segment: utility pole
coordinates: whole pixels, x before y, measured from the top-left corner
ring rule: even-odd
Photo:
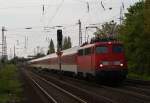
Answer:
[[[14,44],[14,59],[16,56],[16,49]]]
[[[2,27],[2,59],[4,56],[4,33],[5,29],[6,28]]]
[[[36,49],[34,47],[34,57],[36,54]]]
[[[7,40],[5,35],[4,42],[4,55],[7,60]]]
[[[24,46],[25,50],[26,50],[28,46],[27,47],[28,43],[28,38],[29,37],[25,36],[25,45]]]
[[[120,8],[120,25],[122,24],[123,14],[123,10],[121,6]]]
[[[40,53],[39,48],[40,50],[40,46],[37,46],[37,54]]]
[[[4,33],[6,30],[4,26],[2,28],[2,59],[5,59],[7,55],[7,50],[6,37],[4,34]]]
[[[12,49],[11,47],[10,49],[10,58],[12,59],[13,58]]]
[[[26,51],[26,35],[25,37],[25,44],[24,47]]]
[[[82,45],[82,30],[81,25],[81,21],[80,20],[78,21],[79,27],[79,46]]]

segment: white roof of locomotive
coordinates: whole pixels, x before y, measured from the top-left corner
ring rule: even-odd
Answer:
[[[30,63],[34,62],[48,59],[52,58],[56,58],[57,57],[56,53],[52,53],[54,54],[50,54],[40,58],[36,59],[34,59],[28,62]],[[64,55],[68,55],[72,54],[77,53],[77,51],[79,48],[79,46],[76,46],[69,49],[61,51],[63,52],[63,57]]]

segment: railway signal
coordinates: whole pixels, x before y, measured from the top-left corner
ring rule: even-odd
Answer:
[[[61,73],[61,57],[63,53],[61,50],[62,50],[62,37],[63,39],[62,31],[63,30],[59,29],[57,31],[57,42],[58,46],[56,54],[57,54],[59,61],[58,59],[59,64],[60,76],[60,80],[62,78]]]
[[[62,37],[63,39],[62,31],[63,30],[59,29],[57,31],[57,37],[58,49],[61,50],[62,50]]]

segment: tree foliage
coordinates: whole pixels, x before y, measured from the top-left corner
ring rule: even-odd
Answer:
[[[55,53],[55,49],[54,44],[52,39],[51,39],[49,47],[47,54]]]
[[[128,13],[125,14],[126,19],[125,19],[123,23],[120,27],[119,33],[120,35],[120,39],[124,42],[125,46],[126,53],[128,61],[129,68],[130,68],[135,71],[142,74],[150,74],[150,38],[150,19],[150,7],[146,6],[145,7],[143,6],[147,4],[145,4],[144,1],[140,1],[142,2],[139,2],[129,8],[128,9]]]
[[[144,21],[145,19],[144,23],[145,27],[145,32],[147,35],[150,34],[150,0],[146,0],[145,5],[144,11],[145,9],[144,14]]]
[[[46,55],[42,53],[38,53],[34,58],[38,58],[43,57]]]
[[[72,47],[71,39],[68,35],[68,37],[64,37],[63,42],[63,44],[62,49],[64,50]]]
[[[120,26],[116,25],[118,24],[113,21],[109,22],[104,23],[100,29],[96,29],[98,30],[93,34],[97,37],[101,37],[99,36],[106,37],[110,37],[114,36],[118,34],[118,27]]]
[[[71,39],[68,35],[68,48],[71,48],[72,46]]]

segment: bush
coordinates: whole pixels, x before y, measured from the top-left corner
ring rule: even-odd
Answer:
[[[5,65],[3,69],[0,70],[0,103],[17,103],[21,101],[21,96],[22,90],[20,81],[18,79],[18,75],[16,66],[14,65],[8,64],[10,65]]]
[[[125,46],[126,54],[128,62],[128,66],[131,71],[137,74],[142,76],[143,75],[150,75],[150,39],[150,32],[148,28],[149,28],[150,23],[149,21],[150,15],[147,15],[148,11],[150,11],[150,7],[146,7],[145,4],[147,4],[143,1],[141,1],[137,3],[129,8],[128,9],[128,13],[125,14],[125,18],[126,17],[123,23],[120,27],[119,34],[120,32],[119,38],[124,42]],[[147,3],[148,0],[146,0]]]

